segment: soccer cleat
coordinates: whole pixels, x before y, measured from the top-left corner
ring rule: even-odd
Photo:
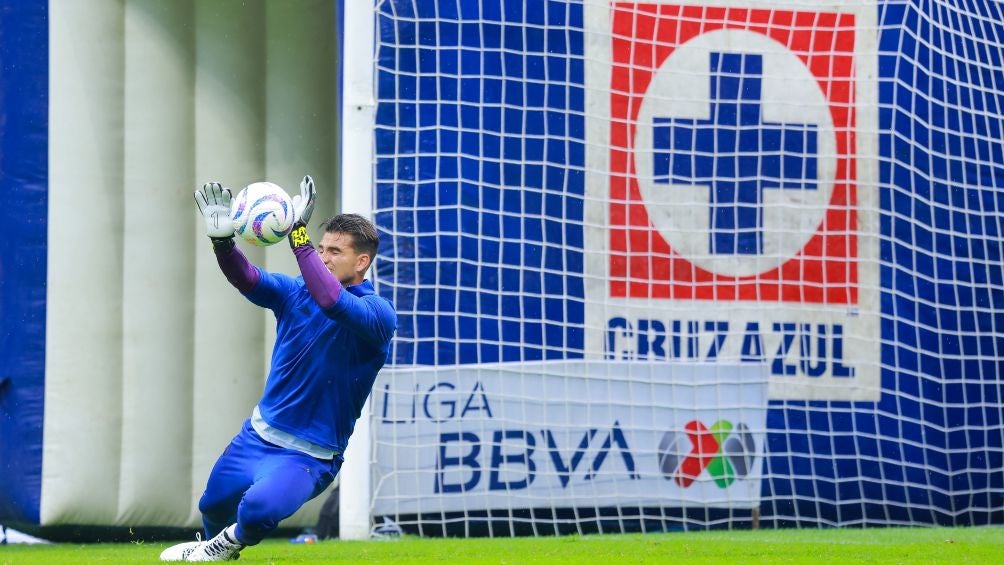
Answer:
[[[239,558],[239,553],[245,546],[230,538],[226,528],[213,538],[197,545],[187,556],[186,561],[194,562],[231,561]]]
[[[160,555],[160,560],[163,561],[173,562],[186,561],[188,557],[201,543],[201,533],[196,533],[197,541],[180,543],[165,549]]]

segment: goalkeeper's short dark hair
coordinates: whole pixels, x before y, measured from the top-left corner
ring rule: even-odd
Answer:
[[[353,247],[357,253],[370,255],[371,261],[376,257],[379,246],[379,238],[377,230],[374,224],[366,218],[357,214],[339,214],[323,222],[320,226],[324,233],[342,233],[352,236]]]

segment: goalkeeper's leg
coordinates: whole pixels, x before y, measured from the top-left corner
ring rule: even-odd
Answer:
[[[246,424],[244,429],[232,440],[215,464],[208,479],[206,488],[199,502],[199,509],[203,517],[206,539],[211,539],[236,520],[238,506],[246,490],[253,484],[255,471],[260,455],[247,435],[251,425]]]
[[[333,480],[340,466],[338,461],[321,460],[293,450],[274,448],[282,452],[272,455],[260,465],[254,483],[246,492],[237,509],[237,526],[235,531],[237,539],[247,545],[257,544],[278,526],[279,522],[295,513],[303,504],[323,492]]]
[[[255,545],[275,528],[281,520],[291,515],[306,502],[321,493],[332,482],[340,467],[340,457],[333,460],[318,459],[298,451],[282,448],[261,439],[253,429],[248,421],[230,443],[213,468],[199,506],[203,519],[207,539],[212,539],[236,522],[236,528],[231,531],[242,545]]]

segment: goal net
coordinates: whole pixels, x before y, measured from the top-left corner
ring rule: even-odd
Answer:
[[[1000,376],[1004,352],[1004,276],[1002,272],[1004,20],[1000,5],[986,2],[758,1],[683,2],[382,0],[363,12],[369,20],[345,23],[347,36],[372,27],[371,43],[346,47],[374,101],[367,127],[345,127],[343,143],[371,149],[370,158],[342,164],[372,180],[368,203],[383,238],[375,276],[380,293],[394,301],[400,319],[392,355],[374,387],[364,438],[366,519],[379,526],[386,519],[421,535],[509,535],[765,526],[970,525],[1004,523],[1004,433]],[[359,86],[347,70],[342,84]]]

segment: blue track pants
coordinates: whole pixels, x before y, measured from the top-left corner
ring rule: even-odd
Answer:
[[[248,419],[217,461],[211,473],[199,504],[207,538],[211,538],[236,521],[236,537],[245,545],[257,544],[279,525],[280,521],[290,516],[305,503],[320,494],[334,479],[341,465],[341,457],[330,460],[317,459],[301,452],[280,447],[265,441],[255,432]]]

